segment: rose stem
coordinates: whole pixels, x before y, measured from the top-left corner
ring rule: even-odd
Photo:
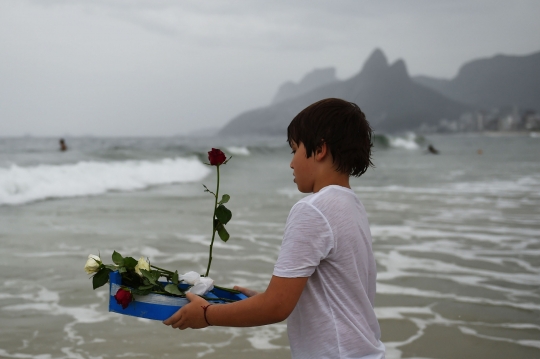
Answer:
[[[215,197],[214,213],[212,218],[213,226],[213,231],[212,238],[210,246],[209,255],[209,259],[205,277],[208,277],[211,264],[212,260],[212,255],[213,245],[215,237],[215,234],[217,230],[215,223],[216,212],[219,192],[220,178],[219,164],[218,166],[217,164],[217,187]]]
[[[154,268],[162,271],[166,273],[173,274],[175,273],[170,271],[169,271],[165,269],[163,269],[159,267],[153,265],[149,265]]]

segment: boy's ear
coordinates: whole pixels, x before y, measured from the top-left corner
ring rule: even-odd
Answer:
[[[323,160],[326,156],[328,152],[328,148],[326,142],[323,140],[320,145],[316,148],[314,156],[317,161],[319,161]]]

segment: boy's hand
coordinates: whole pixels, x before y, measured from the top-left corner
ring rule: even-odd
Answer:
[[[247,297],[251,297],[256,295],[259,294],[257,291],[251,290],[250,289],[238,286],[234,286],[233,289],[239,291],[243,294],[247,296]]]
[[[265,325],[280,322],[286,319],[294,309],[301,295],[309,277],[290,278],[273,276],[265,292],[260,293],[241,287],[234,288],[251,297],[237,302],[210,306],[206,313],[210,325],[240,327],[245,327]],[[163,323],[179,329],[193,328],[197,329],[209,326],[204,318],[204,311],[202,307],[209,305],[207,301],[191,293],[187,293],[187,298],[191,302],[183,307]]]
[[[166,325],[183,330],[187,328],[198,329],[207,327],[208,325],[204,318],[204,311],[202,307],[209,305],[207,301],[196,295],[188,292],[185,297],[191,302],[181,308],[169,318],[163,322]]]

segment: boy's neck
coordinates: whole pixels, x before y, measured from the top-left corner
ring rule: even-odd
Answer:
[[[329,172],[331,173],[326,173],[325,176],[320,176],[319,179],[315,183],[313,187],[313,194],[318,192],[325,187],[332,185],[335,185],[351,189],[349,179],[350,178],[348,174],[341,173],[334,171]]]
[[[349,173],[346,173],[337,171],[331,154],[328,150],[326,143],[323,143],[313,156],[313,160],[315,161],[315,180],[313,186],[313,193],[317,193],[324,187],[332,185],[336,185],[350,189],[349,178],[350,178]]]

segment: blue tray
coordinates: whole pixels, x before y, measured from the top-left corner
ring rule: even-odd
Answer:
[[[121,285],[121,275],[116,271],[109,274],[110,291],[109,302],[109,311],[121,314],[162,321],[167,319],[171,316],[183,306],[189,303],[188,299],[177,297],[157,294],[139,295],[134,295],[134,301],[129,304],[125,309],[118,303],[114,297]],[[233,300],[242,300],[248,298],[242,294],[234,294],[217,288],[215,288],[204,296],[212,303],[227,303],[219,298],[223,298]],[[184,290],[190,287],[186,284],[180,284],[179,287]]]

